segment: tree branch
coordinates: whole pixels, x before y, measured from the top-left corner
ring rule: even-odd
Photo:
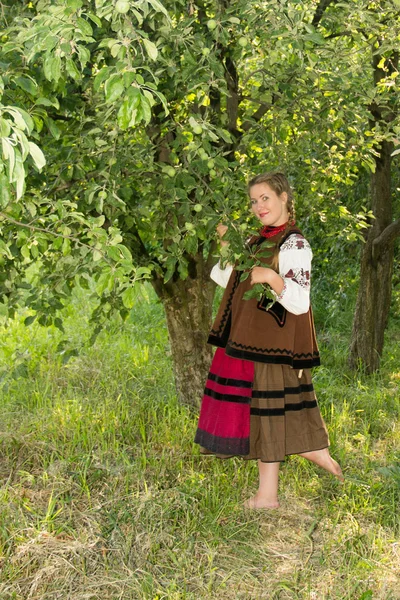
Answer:
[[[336,3],[336,0],[320,0],[313,17],[312,25],[315,27],[318,26],[326,10],[330,4],[335,3]]]
[[[225,78],[229,94],[226,99],[227,104],[226,108],[228,117],[228,127],[229,131],[234,132],[237,130],[237,123],[239,100],[239,86],[237,69],[235,64],[229,54],[227,54],[224,61],[225,73]]]
[[[264,115],[272,108],[272,104],[263,104],[254,112],[251,116],[249,120],[244,121],[241,127],[242,130],[246,132],[250,130],[254,122],[259,122]]]
[[[14,219],[5,213],[0,211],[0,217],[19,227],[27,228],[32,231],[41,232],[56,237],[66,239],[73,241],[79,245],[87,248],[92,251],[97,250],[99,253],[107,263],[111,265],[110,261],[108,259],[101,250],[99,250],[83,242],[74,236],[61,234],[45,228],[35,226],[31,224],[21,222]]]
[[[373,245],[376,249],[376,247],[381,246],[381,247],[390,243],[400,236],[400,219],[393,222],[383,230],[383,232],[373,241]]]

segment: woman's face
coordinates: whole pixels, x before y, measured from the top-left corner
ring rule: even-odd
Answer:
[[[282,225],[288,221],[287,198],[287,194],[285,191],[279,196],[266,182],[253,185],[250,189],[251,210],[261,222],[263,225],[274,226]]]

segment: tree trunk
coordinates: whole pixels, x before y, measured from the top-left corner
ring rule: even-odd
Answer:
[[[362,251],[360,275],[360,283],[353,325],[350,355],[350,365],[354,368],[361,366],[369,373],[373,372],[379,368],[384,342],[384,332],[388,321],[391,297],[393,265],[394,259],[394,243],[393,239],[378,241],[379,236],[392,224],[391,176],[390,172],[391,162],[392,143],[382,142],[380,150],[380,155],[376,160],[376,171],[372,176],[371,188],[372,208],[375,219],[367,234],[367,239]]]
[[[199,407],[214,350],[206,343],[212,323],[212,306],[215,289],[215,283],[209,278],[210,268],[208,261],[204,260],[202,255],[198,254],[193,260],[189,269],[189,277],[184,280],[173,278],[165,284],[160,278],[154,281],[153,286],[165,309],[174,370],[175,380],[178,398],[182,402],[195,407]]]

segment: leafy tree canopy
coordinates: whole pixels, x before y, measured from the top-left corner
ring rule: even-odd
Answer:
[[[213,249],[213,232],[218,221],[229,219],[231,247],[238,253],[239,243],[249,226],[244,183],[249,174],[280,166],[288,172],[298,192],[302,220],[339,240],[357,240],[371,217],[367,200],[366,175],[375,168],[376,146],[382,139],[397,140],[400,129],[397,107],[398,70],[392,66],[399,39],[399,2],[271,1],[259,3],[240,0],[233,5],[223,1],[180,2],[151,0],[73,0],[53,2],[42,0],[4,6],[0,119],[2,146],[0,212],[2,268],[1,291],[3,314],[10,314],[20,302],[36,311],[44,325],[51,322],[75,283],[90,285],[101,301],[94,317],[99,321],[116,308],[126,312],[134,303],[133,281],[148,276],[162,285],[195,276],[198,257],[207,258]],[[395,118],[372,123],[371,116],[375,109],[395,112]],[[377,56],[382,77],[374,82],[372,63]]]

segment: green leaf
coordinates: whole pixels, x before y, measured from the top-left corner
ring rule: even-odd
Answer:
[[[169,110],[167,105],[167,101],[166,98],[161,92],[155,91],[154,94],[158,97],[162,104],[165,112],[166,117],[169,113]]]
[[[21,108],[12,107],[7,107],[7,111],[12,115],[17,126],[17,127],[23,131],[27,130],[29,134],[34,128],[34,122],[31,116],[25,110]]]
[[[93,83],[94,91],[98,91],[101,85],[109,76],[110,72],[111,72],[115,69],[112,67],[103,67],[97,74],[94,79]]]
[[[158,55],[158,51],[156,45],[152,42],[149,40],[145,38],[143,38],[143,42],[147,52],[149,56],[152,60],[156,60]]]
[[[17,379],[21,377],[22,378],[28,378],[29,374],[27,362],[25,361],[24,361],[15,368],[12,372],[12,378],[16,380]]]
[[[312,33],[305,36],[304,39],[307,40],[311,41],[318,45],[324,45],[326,42],[324,36],[319,33],[315,32],[316,33]]]
[[[8,137],[10,134],[11,130],[11,126],[10,121],[1,117],[0,118],[0,137]]]
[[[34,315],[26,317],[24,321],[24,325],[27,326],[31,325],[36,319],[36,316],[38,315]]]
[[[192,128],[194,129],[198,127],[199,125],[198,121],[192,116],[189,119],[189,123]]]
[[[147,99],[143,96],[141,96],[141,106],[143,113],[143,119],[147,125],[150,122],[152,113],[151,112],[151,108],[149,103]]]
[[[84,46],[79,44],[78,49],[79,60],[81,64],[81,68],[84,69],[87,63],[89,62],[90,58],[90,51]]]
[[[117,244],[114,248],[118,248],[121,252],[125,260],[132,262],[132,256],[128,248],[125,246],[121,244]]]
[[[102,23],[100,18],[98,18],[95,14],[91,13],[86,13],[89,19],[90,18],[98,27],[102,27]]]
[[[63,322],[61,318],[57,317],[54,320],[54,324],[56,328],[58,328],[61,332],[65,333],[64,327],[63,326]]]
[[[164,283],[166,283],[171,279],[175,272],[177,260],[174,256],[169,256],[165,263],[166,269],[164,276]]]
[[[227,143],[232,143],[232,138],[230,134],[227,130],[221,128],[217,128],[216,130],[218,135]]]
[[[160,0],[148,0],[149,4],[158,12],[162,12],[163,14],[169,18],[169,15],[167,11],[163,5],[158,1]]]
[[[111,290],[113,286],[114,280],[113,282],[113,277],[111,274],[111,270],[108,270],[108,271],[101,274],[97,282],[96,287],[96,291],[98,295],[98,296],[102,296],[106,289]]]
[[[118,123],[120,127],[124,130],[135,125],[136,122],[137,108],[140,103],[141,97],[140,90],[135,87],[130,87],[128,92],[122,104],[118,113]]]
[[[61,131],[58,127],[54,120],[49,117],[48,116],[45,120],[51,134],[53,138],[57,140],[59,139],[61,135]]]
[[[51,99],[44,97],[40,97],[36,100],[35,104],[38,105],[49,106],[47,107],[53,106],[58,109],[59,108],[59,104],[57,99]]]
[[[7,177],[4,173],[0,173],[0,206],[2,209],[6,207],[9,203],[11,199],[10,193],[9,182]]]
[[[4,160],[8,161],[9,182],[13,182],[13,176],[15,164],[15,150],[7,138],[2,138],[2,148],[3,156]]]
[[[251,289],[247,290],[243,296],[243,300],[247,300],[256,298],[257,299],[261,298],[265,290],[263,284],[258,283],[254,285],[253,285]]]
[[[60,78],[61,74],[61,60],[60,56],[56,55],[48,54],[44,61],[43,68],[45,77],[50,81],[58,82]]]
[[[131,309],[134,306],[136,298],[136,293],[134,289],[134,287],[129,287],[121,294],[121,298],[124,305],[127,309]]]
[[[74,61],[69,57],[68,57],[66,61],[66,70],[69,76],[73,79],[77,81],[79,81],[81,77],[81,75]]]
[[[187,279],[188,275],[188,263],[186,259],[182,258],[181,259],[178,265],[178,271],[181,278],[183,280]]]
[[[135,279],[145,278],[149,278],[145,276],[147,276],[151,275],[151,269],[147,267],[140,267],[136,269],[135,274]]]
[[[42,151],[36,144],[32,142],[28,142],[29,144],[29,151],[35,163],[36,167],[40,170],[45,166],[46,162],[46,160]]]
[[[123,257],[121,252],[119,249],[112,246],[108,246],[110,247],[107,247],[107,255],[114,261],[119,262]]]
[[[37,94],[38,88],[37,84],[30,78],[19,76],[20,77],[16,77],[15,82],[19,87],[31,95],[34,96]]]
[[[84,19],[82,17],[78,17],[77,20],[77,24],[80,30],[84,35],[88,36],[92,36],[93,32],[91,25]]]
[[[22,155],[22,159],[24,162],[29,153],[29,144],[28,139],[24,133],[18,129],[15,129],[15,135],[17,138],[19,142],[20,148]]]
[[[82,6],[82,0],[67,0],[67,4],[68,8],[70,8],[75,11],[79,10]]]
[[[111,103],[118,99],[124,91],[124,86],[123,77],[118,74],[114,74],[106,81],[105,86],[105,95],[107,103]]]

